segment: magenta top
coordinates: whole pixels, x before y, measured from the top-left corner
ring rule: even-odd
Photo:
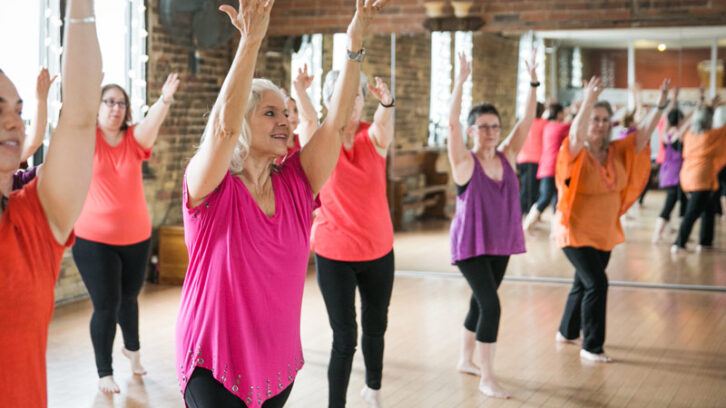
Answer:
[[[522,215],[519,203],[519,184],[516,174],[508,161],[502,153],[497,151],[497,155],[501,161],[503,169],[502,181],[493,180],[486,174],[474,153],[470,152],[475,164],[472,176],[464,191],[457,195],[455,214],[451,224],[450,231],[452,258],[452,265],[458,261],[482,255],[510,255],[526,252],[525,243],[521,220]]]
[[[309,241],[312,213],[317,204],[307,178],[300,164],[299,153],[295,153],[284,161],[278,172],[272,175],[275,203],[275,214],[269,217],[263,213],[241,180],[228,172],[217,188],[199,206],[190,209],[184,180],[183,216],[186,243],[189,255],[189,264],[182,291],[176,327],[176,364],[179,383],[183,393],[194,368],[198,366],[212,371],[214,378],[251,407],[258,407],[290,385],[304,362],[300,338],[301,303],[309,255]]]
[[[569,133],[571,123],[562,123],[554,121],[550,121],[544,127],[542,140],[542,153],[540,157],[536,177],[540,179],[548,177],[554,177],[555,173],[555,166],[558,153],[563,140]]]

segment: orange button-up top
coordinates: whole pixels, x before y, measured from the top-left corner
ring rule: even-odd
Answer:
[[[555,179],[560,199],[557,206],[555,231],[558,245],[562,247],[592,247],[604,251],[610,251],[616,245],[625,241],[619,218],[636,200],[646,185],[650,172],[650,150],[648,146],[636,154],[636,133],[632,133],[623,139],[612,142],[609,147],[606,161],[603,165],[584,148],[576,155],[571,155],[569,151],[569,137],[563,141],[558,157]]]
[[[713,191],[718,189],[717,173],[726,165],[726,126],[710,130],[701,134],[694,134],[689,131],[685,134],[683,142],[683,162],[680,174],[680,181],[682,189],[687,192],[700,191]]]

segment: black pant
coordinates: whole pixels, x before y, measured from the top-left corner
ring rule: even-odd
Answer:
[[[540,213],[552,202],[553,213],[555,211],[557,203],[557,192],[554,177],[546,177],[541,179],[539,184],[540,190],[539,199],[537,202],[537,209]]]
[[[538,163],[528,163],[521,163],[517,164],[517,169],[520,175],[520,180],[521,184],[520,191],[520,201],[522,213],[525,214],[529,211],[531,207],[538,199],[539,195],[538,191],[539,185],[536,175],[538,167]]]
[[[384,336],[387,326],[387,317],[394,277],[394,255],[392,250],[388,254],[375,260],[359,262],[348,262],[332,260],[315,254],[318,283],[323,296],[333,334],[332,350],[328,370],[329,394],[329,407],[344,407],[346,403],[346,396],[353,359],[357,343],[357,330],[355,304],[355,293],[357,285],[361,298],[361,324],[363,333],[361,339],[362,352],[366,368],[366,383],[369,388],[376,390],[381,389],[384,343]]]
[[[132,352],[140,349],[138,329],[138,308],[137,297],[143,285],[150,248],[150,239],[132,245],[116,246],[77,238],[72,250],[72,254],[91,299],[93,306],[93,311],[90,322],[90,330],[99,378],[113,374],[112,349],[118,322],[122,332],[125,348]]]
[[[575,269],[574,283],[568,297],[559,330],[566,339],[578,339],[581,328],[584,336],[582,348],[593,353],[602,353],[605,336],[608,281],[605,270],[610,258],[611,251],[603,251],[590,247],[566,247],[562,250]]]
[[[184,394],[184,400],[189,408],[248,408],[245,402],[225,388],[222,384],[215,379],[211,371],[200,367],[196,367],[193,372],[187,384]],[[293,384],[291,384],[277,395],[265,401],[261,406],[263,408],[279,408],[284,406],[292,390]]]
[[[688,199],[684,192],[681,189],[679,184],[674,186],[666,187],[665,189],[666,193],[666,197],[663,208],[659,216],[667,221],[670,219],[670,215],[676,204],[680,200],[679,211],[681,218],[685,215],[688,202]]]
[[[713,244],[714,232],[714,220],[716,208],[719,204],[719,194],[715,191],[695,191],[690,193],[686,213],[682,220],[676,240],[674,244],[684,249],[697,218],[701,217],[701,224],[699,245],[710,246]]]
[[[456,264],[466,279],[472,289],[472,295],[470,299],[470,307],[464,322],[464,327],[471,332],[476,332],[477,341],[488,343],[495,343],[497,339],[501,309],[497,291],[503,279],[510,256],[482,255],[458,261]]]

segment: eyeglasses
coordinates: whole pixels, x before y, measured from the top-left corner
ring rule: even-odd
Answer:
[[[491,131],[493,132],[497,132],[501,130],[501,126],[499,125],[471,125],[472,128],[481,132],[487,132]]]
[[[118,106],[119,108],[124,109],[127,107],[127,103],[124,101],[115,101],[111,99],[105,99],[101,101],[109,108],[113,108],[114,106]]]

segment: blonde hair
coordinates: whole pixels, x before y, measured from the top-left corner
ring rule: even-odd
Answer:
[[[246,108],[243,117],[241,130],[236,142],[229,168],[231,173],[239,173],[243,170],[244,161],[248,155],[251,136],[251,130],[249,125],[249,121],[252,114],[258,107],[263,95],[265,91],[271,91],[278,95],[281,99],[286,100],[280,88],[268,79],[258,78],[254,78],[252,82]],[[203,141],[206,136],[207,132],[206,129],[201,140]]]

